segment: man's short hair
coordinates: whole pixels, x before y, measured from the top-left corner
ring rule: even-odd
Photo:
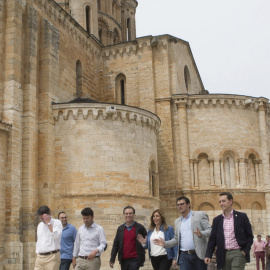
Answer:
[[[188,198],[184,196],[180,196],[182,197],[178,197],[176,200],[176,203],[181,200],[185,200],[186,205],[187,204],[190,204],[190,202],[189,198]]]
[[[219,194],[221,195],[219,196],[227,196],[228,200],[233,200],[233,195],[231,193],[227,192],[223,192]]]
[[[257,238],[262,236],[259,234],[258,233]]]
[[[39,215],[48,214],[49,215],[50,214],[50,210],[48,206],[44,205],[40,207],[39,207],[37,211],[38,216]]]
[[[93,218],[94,213],[92,209],[88,207],[86,208],[85,208],[81,211],[81,215],[84,216],[92,216]]]
[[[268,238],[270,238],[270,235],[265,236]]]
[[[58,218],[59,220],[59,216],[62,214],[67,214],[63,211],[62,211],[58,213]]]
[[[135,214],[135,209],[131,206],[126,206],[123,210],[123,214],[124,214],[126,209],[132,209],[133,210],[133,214]]]

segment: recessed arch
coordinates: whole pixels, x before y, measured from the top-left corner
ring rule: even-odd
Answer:
[[[121,74],[118,74],[115,80],[115,89],[116,103],[124,105],[126,104],[126,100],[127,100],[126,96],[127,92],[126,81],[126,77],[123,73],[119,73]]]
[[[185,64],[184,71],[184,79],[187,92],[191,89],[191,79],[189,70],[187,66]]]

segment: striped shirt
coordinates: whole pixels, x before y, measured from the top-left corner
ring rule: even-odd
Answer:
[[[228,248],[229,250],[234,249],[240,249],[235,237],[234,226],[234,221],[233,210],[232,210],[229,217],[225,217],[224,213],[223,215],[223,219],[224,217],[223,224],[224,233],[225,243],[225,247],[226,251]]]

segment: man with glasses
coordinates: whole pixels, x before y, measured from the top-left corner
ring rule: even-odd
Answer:
[[[124,217],[126,222],[118,227],[115,238],[113,244],[110,261],[109,263],[111,268],[113,268],[115,261],[116,256],[118,252],[118,259],[121,266],[121,270],[137,270],[142,267],[145,261],[145,251],[141,244],[137,239],[137,235],[140,234],[144,237],[148,234],[144,226],[134,221],[135,212],[134,208],[130,206],[126,206],[123,211]]]
[[[63,211],[58,214],[58,218],[61,222],[63,227],[61,238],[61,247],[60,251],[61,257],[61,262],[59,270],[69,270],[72,262],[73,254],[74,243],[76,238],[77,231],[75,227],[67,222],[67,214]]]
[[[207,245],[207,239],[211,232],[211,227],[208,216],[205,212],[199,211],[192,211],[189,198],[183,196],[176,199],[176,204],[181,215],[175,222],[175,236],[172,240],[168,241],[164,241],[163,239],[158,239],[154,240],[155,244],[169,248],[177,246],[178,248],[177,258],[174,258],[173,262],[173,266],[176,267],[176,264],[179,264],[181,270],[206,270],[207,266],[204,262]]]

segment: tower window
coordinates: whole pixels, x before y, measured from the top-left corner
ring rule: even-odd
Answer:
[[[131,29],[130,24],[130,20],[128,17],[127,22],[127,41],[130,41],[131,39],[131,30],[130,27]]]
[[[90,6],[86,6],[86,30],[90,35],[90,18],[91,20],[90,14],[90,10],[91,12]]]
[[[82,65],[80,60],[79,59],[76,63],[76,95],[77,97],[81,97],[82,95]]]
[[[125,83],[123,79],[120,81],[121,89],[121,104],[123,104],[124,106],[125,102]]]

